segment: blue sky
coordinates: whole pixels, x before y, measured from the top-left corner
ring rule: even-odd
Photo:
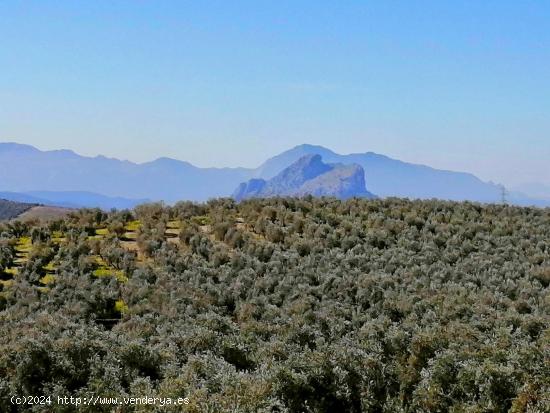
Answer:
[[[142,162],[166,155],[202,166],[256,166],[268,157],[300,143],[321,144],[341,153],[374,151],[404,160],[449,169],[470,171],[485,179],[512,185],[529,181],[550,182],[550,2],[538,1],[249,1],[0,1],[0,140],[33,144],[43,149],[69,148],[86,155],[103,154]]]

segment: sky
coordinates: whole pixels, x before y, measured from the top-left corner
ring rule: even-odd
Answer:
[[[83,155],[104,155],[141,162],[164,156],[189,161],[198,166],[256,166],[271,156],[302,143],[320,144],[340,153],[373,151],[406,161],[426,164],[434,167],[475,173],[480,178],[513,186],[525,182],[550,183],[550,2],[540,1],[299,1],[129,1],[5,1],[0,2],[0,140],[31,144],[43,149],[71,149]]]

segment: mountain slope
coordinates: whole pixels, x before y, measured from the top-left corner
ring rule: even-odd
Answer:
[[[262,196],[289,195],[293,193],[307,181],[319,176],[331,170],[332,167],[322,162],[320,155],[306,155],[298,160],[288,167],[284,169],[276,176],[267,182],[262,191]]]
[[[239,201],[245,199],[256,197],[291,196],[302,196],[306,195],[323,196],[332,196],[343,199],[356,196],[361,197],[373,197],[365,188],[364,170],[358,165],[324,164],[320,155],[305,155],[270,180],[254,179],[239,185],[232,197]]]
[[[346,165],[336,164],[331,170],[312,179],[306,182],[296,191],[295,195],[300,196],[308,195],[319,196],[334,196],[341,199],[347,199],[353,197],[357,197],[374,198],[374,195],[367,191],[365,184],[365,173],[362,167],[356,164]]]
[[[336,162],[337,155],[333,152],[321,146],[304,144],[295,147],[271,158],[266,161],[259,167],[254,170],[253,174],[255,178],[270,179],[276,176],[283,170],[301,158],[307,155],[317,154],[320,155],[325,162]]]

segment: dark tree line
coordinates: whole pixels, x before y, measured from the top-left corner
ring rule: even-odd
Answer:
[[[0,200],[0,220],[5,220],[15,218],[26,211],[37,205],[35,204],[22,203],[1,199]]]

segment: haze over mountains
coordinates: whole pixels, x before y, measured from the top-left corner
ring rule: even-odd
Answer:
[[[210,198],[230,196],[239,185],[254,178],[270,180],[304,156],[319,154],[323,162],[333,164],[356,165],[362,168],[367,190],[374,195],[381,197],[435,198],[453,200],[467,200],[483,202],[499,202],[501,190],[497,184],[483,182],[472,174],[434,169],[427,166],[408,163],[370,152],[357,154],[341,155],[321,146],[300,145],[269,159],[257,168],[199,168],[187,162],[166,158],[140,164],[101,156],[93,157],[82,156],[68,150],[42,151],[31,146],[12,143],[0,143],[0,193],[0,197],[28,196],[27,202],[44,200],[53,205],[114,207],[119,208],[131,207],[145,200],[163,200],[170,203],[180,200],[204,201]],[[511,193],[508,198],[510,202],[525,205],[550,206],[550,201],[542,199],[533,199],[519,193]]]
[[[521,185],[514,187],[514,191],[521,193],[526,193],[530,196],[538,199],[550,201],[550,185],[546,185],[539,183],[533,182],[525,183]]]

